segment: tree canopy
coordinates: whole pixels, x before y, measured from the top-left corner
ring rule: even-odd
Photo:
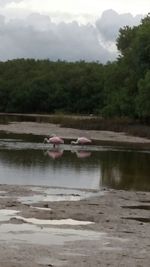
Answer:
[[[132,27],[126,26],[120,29],[116,43],[118,49],[120,53],[118,59],[114,62],[103,65],[98,62],[94,62],[90,63],[82,61],[76,62],[70,62],[60,61],[54,62],[50,60],[18,59],[5,62],[0,62],[0,112],[39,113],[50,113],[59,112],[79,114],[97,114],[111,117],[116,116],[120,117],[124,116],[142,119],[150,119],[150,16],[149,14],[142,20],[140,25]]]

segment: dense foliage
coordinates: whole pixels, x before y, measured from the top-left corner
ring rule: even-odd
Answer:
[[[120,117],[125,116],[135,118],[146,119],[150,119],[150,17],[149,15],[142,20],[140,25],[133,28],[126,26],[119,31],[119,35],[117,39],[117,46],[121,56],[114,62],[103,65],[98,62],[89,63],[81,61],[72,63],[61,61],[53,62],[49,60],[45,60],[21,59],[4,62],[0,62],[0,112],[39,113],[51,113],[58,112],[80,114],[98,114],[111,117],[115,116]]]

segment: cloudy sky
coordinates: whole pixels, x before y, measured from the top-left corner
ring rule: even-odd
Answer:
[[[135,1],[127,0],[50,0],[0,0],[0,60],[5,60],[17,58],[30,58],[43,59],[48,58],[52,60],[57,60],[57,59],[73,61],[79,60],[107,62],[109,60],[114,60],[118,54],[115,43],[119,28],[128,25],[132,26],[140,23],[142,17],[146,15],[150,10],[150,0],[137,0]]]

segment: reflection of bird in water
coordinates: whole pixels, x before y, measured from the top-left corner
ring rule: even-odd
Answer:
[[[85,145],[90,144],[93,142],[91,140],[85,137],[79,137],[79,139],[78,137],[76,141],[71,141],[71,144],[74,145]]]
[[[87,151],[82,151],[84,150],[80,151],[77,151],[75,152],[78,158],[86,158],[91,156],[91,152]]]
[[[54,150],[50,150],[46,151],[45,155],[47,155],[53,159],[57,159],[61,157],[62,157],[63,153],[63,150],[53,149]]]
[[[64,140],[62,138],[55,135],[53,135],[48,138],[44,138],[44,144],[45,142],[53,144],[53,148],[54,147],[57,145],[64,144]]]
[[[72,153],[75,153],[78,158],[86,158],[91,156],[91,152],[90,151],[80,150],[71,150]]]

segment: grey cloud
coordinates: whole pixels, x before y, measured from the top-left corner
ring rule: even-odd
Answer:
[[[5,17],[2,15],[0,15],[0,27],[2,27],[5,23]]]
[[[0,60],[5,60],[17,58],[30,58],[41,59],[48,58],[52,60],[59,60],[75,61],[79,60],[92,61],[99,61],[103,63],[116,59],[117,53],[114,41],[116,33],[122,24],[129,19],[130,23],[132,22],[132,15],[119,15],[115,12],[108,11],[102,15],[102,17],[97,21],[95,26],[90,24],[84,25],[80,25],[76,22],[67,23],[63,22],[57,24],[52,22],[48,16],[42,15],[35,13],[30,15],[25,19],[17,19],[8,21],[2,16],[0,16]]]
[[[134,17],[129,13],[121,14],[119,14],[113,10],[105,10],[102,15],[96,22],[97,29],[99,30],[99,34],[100,33],[102,38],[107,41],[115,41],[118,35],[119,29],[124,26],[128,25],[130,26],[137,25],[140,23],[142,16],[143,15],[138,15]]]
[[[27,19],[23,20],[13,20],[4,23],[2,27],[0,27],[0,60],[4,60],[23,57],[26,58],[34,58],[38,59],[49,58],[52,60],[56,60],[58,59],[72,61],[80,60],[93,61],[98,61],[105,62],[114,58],[114,55],[112,54],[106,49],[100,45],[98,36],[96,28],[91,25],[80,25],[76,22],[68,23],[64,23],[64,22],[57,24],[54,23],[46,16],[38,14],[31,14]]]

